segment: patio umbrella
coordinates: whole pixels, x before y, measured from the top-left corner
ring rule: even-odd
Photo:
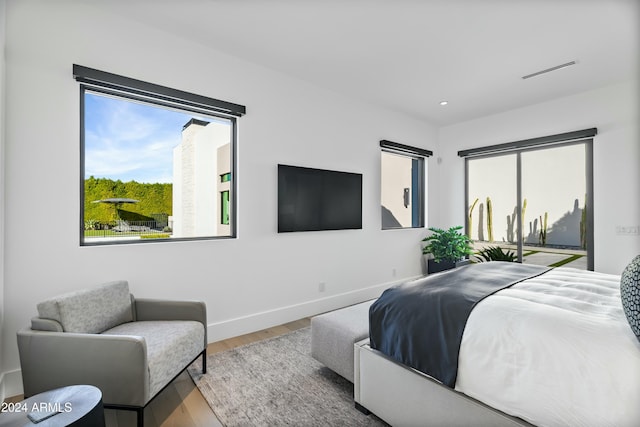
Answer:
[[[96,200],[91,203],[104,203],[113,205],[117,219],[120,220],[120,217],[117,211],[121,208],[122,204],[129,203],[131,204],[140,202],[138,200],[127,198],[107,198],[109,199]]]

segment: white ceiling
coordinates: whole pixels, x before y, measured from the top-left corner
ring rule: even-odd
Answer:
[[[284,0],[95,0],[94,5],[104,11],[122,15],[331,90],[427,120],[436,125],[447,125],[576,93],[637,77],[639,73],[640,0]],[[577,61],[576,65],[526,80],[520,77],[570,61]],[[445,108],[438,104],[442,99],[450,102]]]

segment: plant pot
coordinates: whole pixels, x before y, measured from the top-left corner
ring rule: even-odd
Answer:
[[[435,273],[451,269],[465,265],[469,264],[471,262],[467,259],[456,261],[446,261],[436,262],[432,257],[427,260],[427,270],[429,274]]]
[[[456,263],[452,261],[445,261],[437,262],[431,257],[428,261],[428,273],[430,274],[452,269],[456,267]]]

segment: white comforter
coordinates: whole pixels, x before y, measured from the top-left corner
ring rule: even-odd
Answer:
[[[507,413],[521,418],[538,426],[553,426],[640,427],[640,343],[629,326],[621,305],[618,276],[565,268],[556,268],[538,277],[524,281],[483,300],[473,310],[468,320],[461,345],[456,389]]]

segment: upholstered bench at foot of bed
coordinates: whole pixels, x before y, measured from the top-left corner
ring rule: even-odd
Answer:
[[[313,317],[311,321],[311,356],[352,383],[354,380],[354,343],[369,337],[369,308],[375,300],[371,300]]]

